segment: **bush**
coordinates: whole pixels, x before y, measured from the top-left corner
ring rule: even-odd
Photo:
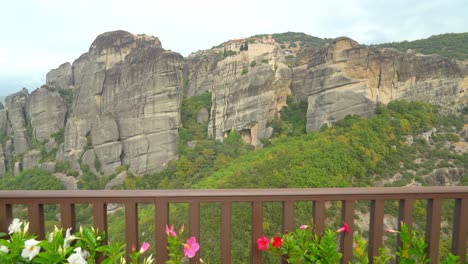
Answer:
[[[252,61],[250,64],[251,69],[252,68],[256,66],[256,61]]]
[[[242,75],[244,75],[248,73],[248,68],[247,67],[243,67],[241,74]]]

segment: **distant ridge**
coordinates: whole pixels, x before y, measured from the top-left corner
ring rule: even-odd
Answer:
[[[421,39],[412,41],[392,42],[374,45],[381,48],[385,47],[389,47],[397,49],[401,51],[405,51],[409,49],[413,49],[420,53],[425,54],[438,54],[442,56],[454,59],[461,60],[468,60],[468,33],[445,33],[447,34],[434,35],[426,39]]]

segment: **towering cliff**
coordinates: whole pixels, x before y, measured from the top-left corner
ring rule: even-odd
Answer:
[[[6,97],[4,110],[0,108],[0,175],[14,168],[18,170],[40,166],[53,170],[46,160],[67,160],[78,171],[85,163],[94,172],[106,175],[114,173],[117,167],[125,165],[134,173],[139,175],[159,171],[170,161],[177,158],[178,129],[182,126],[180,119],[182,98],[212,92],[211,112],[203,114],[209,121],[206,129],[210,137],[221,140],[231,131],[238,131],[246,143],[259,147],[263,138],[269,138],[273,132],[268,123],[280,114],[288,96],[307,102],[307,131],[313,131],[351,114],[369,117],[374,111],[375,105],[397,99],[420,100],[440,104],[447,111],[457,111],[468,104],[468,76],[465,64],[436,55],[422,55],[412,51],[401,52],[390,48],[369,47],[344,37],[333,40],[312,39],[296,34],[275,35],[279,41],[268,35],[228,41],[214,48],[192,54],[185,58],[177,53],[164,50],[158,38],[144,35],[134,35],[124,31],[102,33],[91,45],[89,50],[72,63],[65,63],[47,73],[46,85],[29,94],[27,89]]]

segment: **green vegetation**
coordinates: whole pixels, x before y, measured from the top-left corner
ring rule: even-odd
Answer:
[[[287,32],[281,33],[272,34],[273,39],[277,42],[281,44],[288,43],[286,42],[291,42],[290,47],[296,47],[297,44],[294,42],[300,42],[301,47],[314,47],[318,48],[332,41],[332,39],[324,38],[320,38],[308,35],[304,33],[298,32]],[[268,36],[267,34],[263,34],[259,35],[256,35],[249,38],[250,39],[256,38],[260,38]],[[285,45],[280,48],[284,49],[286,47]]]
[[[405,51],[409,49],[413,49],[420,53],[427,54],[438,54],[449,58],[461,60],[468,60],[468,33],[450,33],[448,34],[435,35],[426,39],[422,39],[413,41],[393,42],[376,45],[378,47],[390,47],[395,48],[401,51]]]
[[[256,61],[255,60],[250,63],[250,67],[252,68],[256,66]]]
[[[244,75],[248,73],[248,67],[243,67],[242,70],[241,75]]]
[[[207,137],[207,126],[208,122],[197,122],[197,115],[204,107],[210,114],[211,110],[211,101],[212,97],[211,93],[207,92],[200,95],[187,98],[183,100],[181,108],[181,120],[184,128],[179,129],[179,135],[181,140],[184,144],[188,141],[206,139]]]
[[[1,178],[0,185],[0,190],[61,190],[65,189],[64,184],[57,179],[48,171],[44,169],[35,168],[35,169],[25,170],[16,176],[6,176]]]

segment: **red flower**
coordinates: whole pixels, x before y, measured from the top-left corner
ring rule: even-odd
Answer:
[[[343,224],[341,228],[336,231],[337,232],[341,232],[339,233],[344,232],[347,233],[345,234],[349,233],[349,228],[348,223],[347,225],[344,221]]]
[[[263,236],[259,238],[258,237],[257,242],[258,250],[262,250],[267,251],[268,249],[268,245],[270,241],[267,237]]]
[[[280,248],[282,244],[282,240],[281,237],[274,237],[273,239],[272,246],[276,248]]]
[[[388,233],[399,233],[401,232],[391,229],[388,228],[384,230]]]

